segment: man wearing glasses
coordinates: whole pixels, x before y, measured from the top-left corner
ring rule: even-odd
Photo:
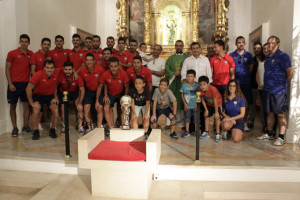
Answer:
[[[244,130],[249,133],[249,129],[247,125],[247,120],[249,111],[249,107],[252,103],[252,91],[250,83],[250,75],[252,71],[253,67],[253,59],[251,54],[244,49],[245,45],[245,38],[242,36],[240,36],[236,38],[236,44],[235,44],[237,48],[234,52],[230,53],[230,56],[232,56],[234,60],[235,64],[235,77],[240,85],[240,87],[247,101],[246,114],[245,112],[244,121]]]
[[[235,78],[235,64],[233,58],[225,52],[225,44],[222,40],[218,40],[214,42],[214,47],[216,55],[216,56],[212,57],[210,61],[211,68],[212,74],[213,84],[218,90],[223,97],[224,92],[229,81]]]

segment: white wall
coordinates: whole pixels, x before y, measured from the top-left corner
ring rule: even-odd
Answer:
[[[37,51],[40,47],[40,42],[43,37],[49,37],[52,41],[52,48],[54,48],[54,38],[57,34],[64,36],[65,40],[65,48],[72,48],[71,37],[74,32],[74,28],[79,28],[88,32],[95,34],[96,33],[97,11],[97,0],[90,0],[86,1],[80,0],[53,0],[49,1],[33,0],[28,0],[28,33],[32,39],[30,49]],[[24,0],[18,0],[19,2]]]
[[[229,6],[229,10],[226,16],[227,16],[229,24],[228,33],[229,43],[228,41],[229,51],[227,52],[233,52],[236,48],[235,43],[235,39],[239,36],[244,36],[246,41],[246,44],[249,40],[249,34],[251,31],[251,1],[247,0],[231,0]]]
[[[252,0],[251,17],[251,31],[255,30],[258,27],[264,23],[269,23],[269,33],[264,33],[267,35],[263,35],[263,38],[267,38],[271,35],[275,35],[279,37],[281,41],[280,49],[286,52],[291,58],[292,54],[292,45],[293,23],[293,12],[294,0]],[[263,43],[267,42],[266,40],[261,42]]]
[[[116,29],[118,16],[116,6],[117,0],[97,0],[97,11],[98,9],[97,16],[97,32],[101,37],[102,44],[101,46],[102,48],[106,47],[106,39],[108,36],[112,36],[117,39],[117,31]]]

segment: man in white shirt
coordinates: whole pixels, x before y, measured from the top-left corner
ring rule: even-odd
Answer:
[[[196,82],[198,82],[198,78],[201,76],[207,76],[209,79],[210,84],[212,81],[212,75],[210,63],[207,57],[201,55],[201,48],[199,43],[197,42],[193,42],[191,45],[192,56],[189,57],[185,59],[181,72],[181,80],[184,82],[186,78],[186,71],[192,69],[196,71],[195,83]]]
[[[159,57],[162,51],[162,46],[157,44],[155,45],[154,45],[152,58],[154,59],[148,63],[147,66],[150,70],[152,74],[152,77],[153,93],[155,90],[159,85],[161,77],[165,75],[165,63],[166,61],[162,58]]]

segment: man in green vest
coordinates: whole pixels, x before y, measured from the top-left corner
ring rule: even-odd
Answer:
[[[189,57],[187,54],[183,53],[183,50],[184,44],[182,40],[177,40],[175,43],[175,47],[176,53],[168,58],[165,65],[165,77],[169,79],[170,83],[169,89],[172,91],[175,96],[177,100],[177,119],[180,120],[184,117],[184,110],[183,103],[181,98],[181,94],[180,90],[182,85],[181,80],[181,71],[184,60],[188,57]],[[183,121],[179,126],[184,126],[184,125]]]

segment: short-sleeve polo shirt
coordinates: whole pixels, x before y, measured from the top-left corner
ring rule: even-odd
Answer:
[[[32,65],[36,65],[35,71],[37,72],[38,71],[43,70],[44,66],[44,62],[47,57],[48,54],[47,53],[43,54],[39,49],[38,51],[34,53],[30,60],[30,64]]]
[[[241,84],[250,84],[250,73],[249,68],[253,63],[253,59],[251,54],[245,50],[244,49],[244,53],[241,55],[236,51],[230,53],[230,56],[233,57],[235,64],[235,79],[237,79],[238,83]]]
[[[115,53],[115,58],[116,56],[119,60],[121,64],[128,64],[129,62],[131,63],[133,62],[133,58],[132,54],[127,51],[126,51],[121,55],[119,51],[116,55]],[[128,69],[124,69],[125,71]]]
[[[130,67],[127,71],[128,76],[131,81],[134,87],[134,82],[136,78],[136,76],[141,76],[145,78],[146,83],[152,82],[152,75],[151,71],[147,68],[143,66],[142,65],[142,69],[140,73],[138,75],[135,71],[134,67]]]
[[[89,72],[86,66],[82,68],[81,69],[79,73],[78,82],[79,86],[85,85],[86,88],[91,91],[96,91],[98,87],[99,79],[103,74],[105,70],[101,67],[95,64],[94,69],[92,72]]]
[[[286,74],[285,70],[290,67],[291,67],[291,62],[289,56],[285,53],[278,49],[272,57],[267,56],[265,60],[264,67],[265,67],[264,80],[264,90],[272,94],[277,94],[286,93],[287,91],[287,87]]]
[[[235,68],[235,64],[233,58],[229,55],[226,52],[224,57],[220,59],[218,55],[215,56],[211,58],[210,63],[213,70],[213,85],[227,85],[230,79],[230,68]]]
[[[58,49],[56,48],[51,51],[50,51],[48,55],[54,60],[55,64],[55,68],[63,68],[64,63],[67,61],[68,61],[68,53],[72,50],[68,49]]]
[[[69,62],[70,60],[73,64],[73,69],[76,70],[79,68],[84,60],[84,59],[86,52],[83,52],[81,48],[79,51],[76,52],[73,48],[68,54]]]
[[[119,68],[117,76],[114,78],[112,75],[110,70],[105,71],[105,72],[100,78],[99,82],[103,84],[105,84],[106,83],[108,87],[108,93],[114,96],[115,96],[122,93],[124,90],[124,85],[130,82],[126,72],[124,70],[120,69]]]
[[[10,76],[12,82],[28,82],[30,78],[30,60],[33,55],[33,52],[29,50],[27,50],[26,54],[22,53],[19,47],[17,49],[10,51],[7,56],[6,61],[11,63],[10,74],[11,78]]]
[[[56,87],[58,84],[59,74],[59,70],[55,70],[51,77],[48,77],[45,72],[44,70],[40,70],[33,75],[30,81],[30,83],[34,84],[35,86],[33,90],[33,94],[41,96],[48,95],[53,95]]]
[[[66,74],[62,74],[60,77],[59,81],[60,87],[60,92],[64,92],[65,91],[70,92],[74,92],[78,91],[78,88],[83,86],[83,85],[82,81],[80,86],[78,83],[78,79],[76,80],[75,81],[72,75],[72,77],[69,81],[66,76],[64,75]]]

